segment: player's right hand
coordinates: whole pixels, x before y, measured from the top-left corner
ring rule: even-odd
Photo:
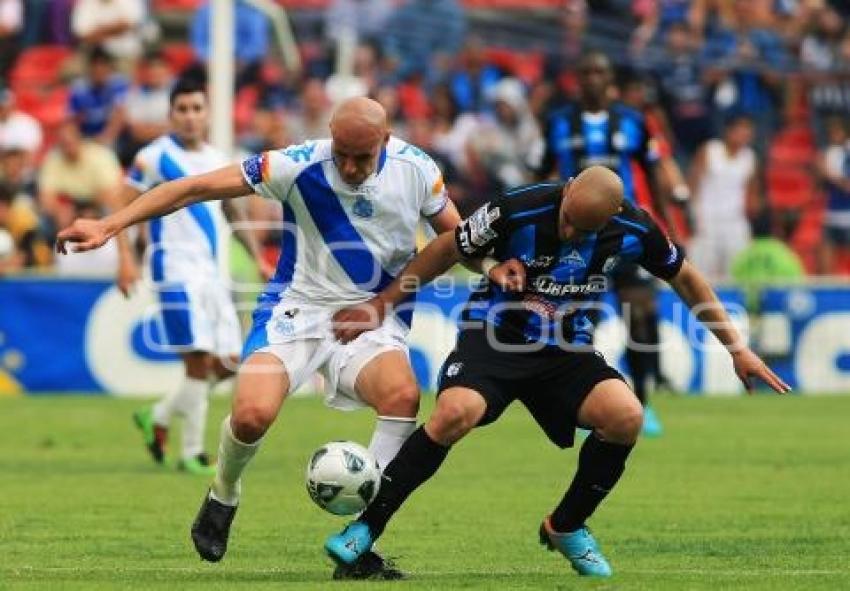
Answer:
[[[119,290],[126,298],[130,297],[131,289],[140,278],[140,275],[138,267],[135,263],[129,262],[122,262],[119,265],[116,283]]]
[[[521,261],[514,258],[506,261],[494,267],[489,271],[488,276],[490,280],[499,285],[506,291],[513,292],[520,292],[524,290],[525,286],[526,275],[525,268]]]
[[[75,243],[75,245],[70,252],[85,252],[101,247],[111,236],[106,224],[103,220],[78,218],[72,225],[59,232],[57,236],[56,251],[61,254],[68,254],[66,243]]]
[[[378,295],[368,301],[339,310],[333,317],[333,329],[335,337],[344,344],[356,339],[362,333],[378,328],[382,323],[386,314],[386,302]]]

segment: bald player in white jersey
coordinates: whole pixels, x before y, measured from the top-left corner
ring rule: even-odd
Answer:
[[[209,390],[215,382],[233,375],[238,362],[242,341],[241,326],[232,300],[228,251],[229,221],[234,223],[234,234],[254,257],[266,279],[271,276],[268,264],[264,262],[253,234],[244,227],[241,209],[232,202],[209,201],[195,204],[167,215],[150,219],[150,246],[147,259],[152,284],[160,302],[161,348],[180,354],[185,373],[179,384],[154,405],[134,412],[134,421],[142,432],[145,445],[156,463],[164,463],[166,442],[172,417],[177,414],[183,418],[182,443],[178,468],[193,474],[214,475],[204,448]],[[209,119],[208,102],[204,85],[189,79],[177,83],[170,93],[170,133],[155,140],[140,150],[127,174],[120,205],[127,203],[156,186],[169,181],[218,169],[227,163],[226,156],[205,142]],[[120,258],[117,281],[119,289],[126,295],[140,275],[129,241],[123,234],[118,237]]]
[[[203,200],[231,198],[253,191],[283,203],[285,229],[276,274],[259,300],[252,331],[244,345],[231,414],[222,424],[216,477],[192,528],[192,539],[201,558],[215,562],[224,557],[230,528],[240,497],[240,477],[287,397],[312,371],[319,370],[326,377],[329,405],[340,408],[372,407],[379,417],[370,447],[382,467],[388,463],[414,428],[420,396],[404,342],[410,313],[388,316],[381,326],[344,345],[333,338],[332,317],[338,309],[370,299],[393,280],[415,253],[415,231],[420,219],[426,219],[437,233],[453,229],[461,219],[447,196],[440,173],[433,161],[419,149],[391,136],[383,107],[368,98],[356,98],[343,102],[335,111],[330,126],[332,138],[253,156],[239,165],[159,185],[122,210],[100,220],[78,220],[60,235],[56,246],[61,253],[71,241],[79,252],[99,247],[125,227]],[[366,561],[334,576],[395,576],[377,555],[369,553]]]

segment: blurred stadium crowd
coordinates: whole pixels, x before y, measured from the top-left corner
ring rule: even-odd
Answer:
[[[736,252],[754,248],[793,274],[800,268],[811,274],[850,274],[850,149],[846,135],[850,112],[850,1],[829,0],[276,0],[288,9],[304,66],[297,75],[283,67],[267,16],[242,0],[235,0],[237,74],[234,120],[240,150],[249,153],[326,136],[328,119],[339,84],[327,84],[336,69],[337,45],[352,42],[353,86],[381,102],[391,116],[395,133],[428,151],[442,167],[450,193],[464,214],[502,188],[534,180],[534,159],[545,139],[547,112],[578,95],[578,57],[590,50],[604,50],[616,66],[618,99],[643,112],[670,167],[667,191],[679,197],[693,196],[696,226],[729,203],[713,196],[718,189],[743,191],[725,168],[710,165],[719,138],[753,164],[745,208],[732,214],[746,217],[753,235],[733,239]],[[211,38],[209,4],[199,0],[0,0],[0,275],[34,267],[73,271],[52,258],[50,244],[56,232],[78,215],[98,215],[139,147],[168,130],[168,90],[178,76],[204,76]],[[252,215],[259,219],[279,219],[271,204],[254,204]],[[86,265],[84,271],[114,272],[109,258]],[[745,274],[766,263],[757,256],[738,268]],[[735,276],[732,259],[714,278]],[[269,249],[277,242],[270,231]]]

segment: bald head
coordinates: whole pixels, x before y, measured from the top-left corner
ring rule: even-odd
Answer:
[[[335,109],[330,122],[334,159],[341,176],[349,185],[359,185],[375,171],[381,149],[385,146],[390,136],[389,126],[385,110],[377,101],[364,97],[356,97],[344,101]]]
[[[565,187],[565,195],[561,209],[561,233],[563,238],[570,239],[573,232],[592,232],[600,229],[615,215],[621,211],[624,194],[623,183],[616,173],[603,166],[593,166],[584,170]]]
[[[344,101],[337,106],[332,115],[330,125],[332,134],[335,139],[337,134],[344,135],[384,135],[388,130],[387,114],[379,102],[366,97],[355,97]]]

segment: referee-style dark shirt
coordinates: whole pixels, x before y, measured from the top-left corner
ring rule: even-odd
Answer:
[[[621,213],[615,216],[598,232],[585,235],[575,241],[561,241],[558,232],[558,218],[565,182],[521,186],[484,205],[459,225],[455,236],[459,250],[466,257],[491,256],[500,261],[516,258],[523,263],[527,273],[526,290],[521,293],[508,293],[485,279],[480,288],[472,294],[463,313],[462,322],[476,324],[483,322],[493,325],[500,341],[510,343],[543,343],[546,347],[569,345],[590,345],[600,299],[609,288],[610,273],[624,262],[636,262],[658,278],[671,279],[677,274],[684,260],[684,250],[671,242],[645,211],[625,202]]]

